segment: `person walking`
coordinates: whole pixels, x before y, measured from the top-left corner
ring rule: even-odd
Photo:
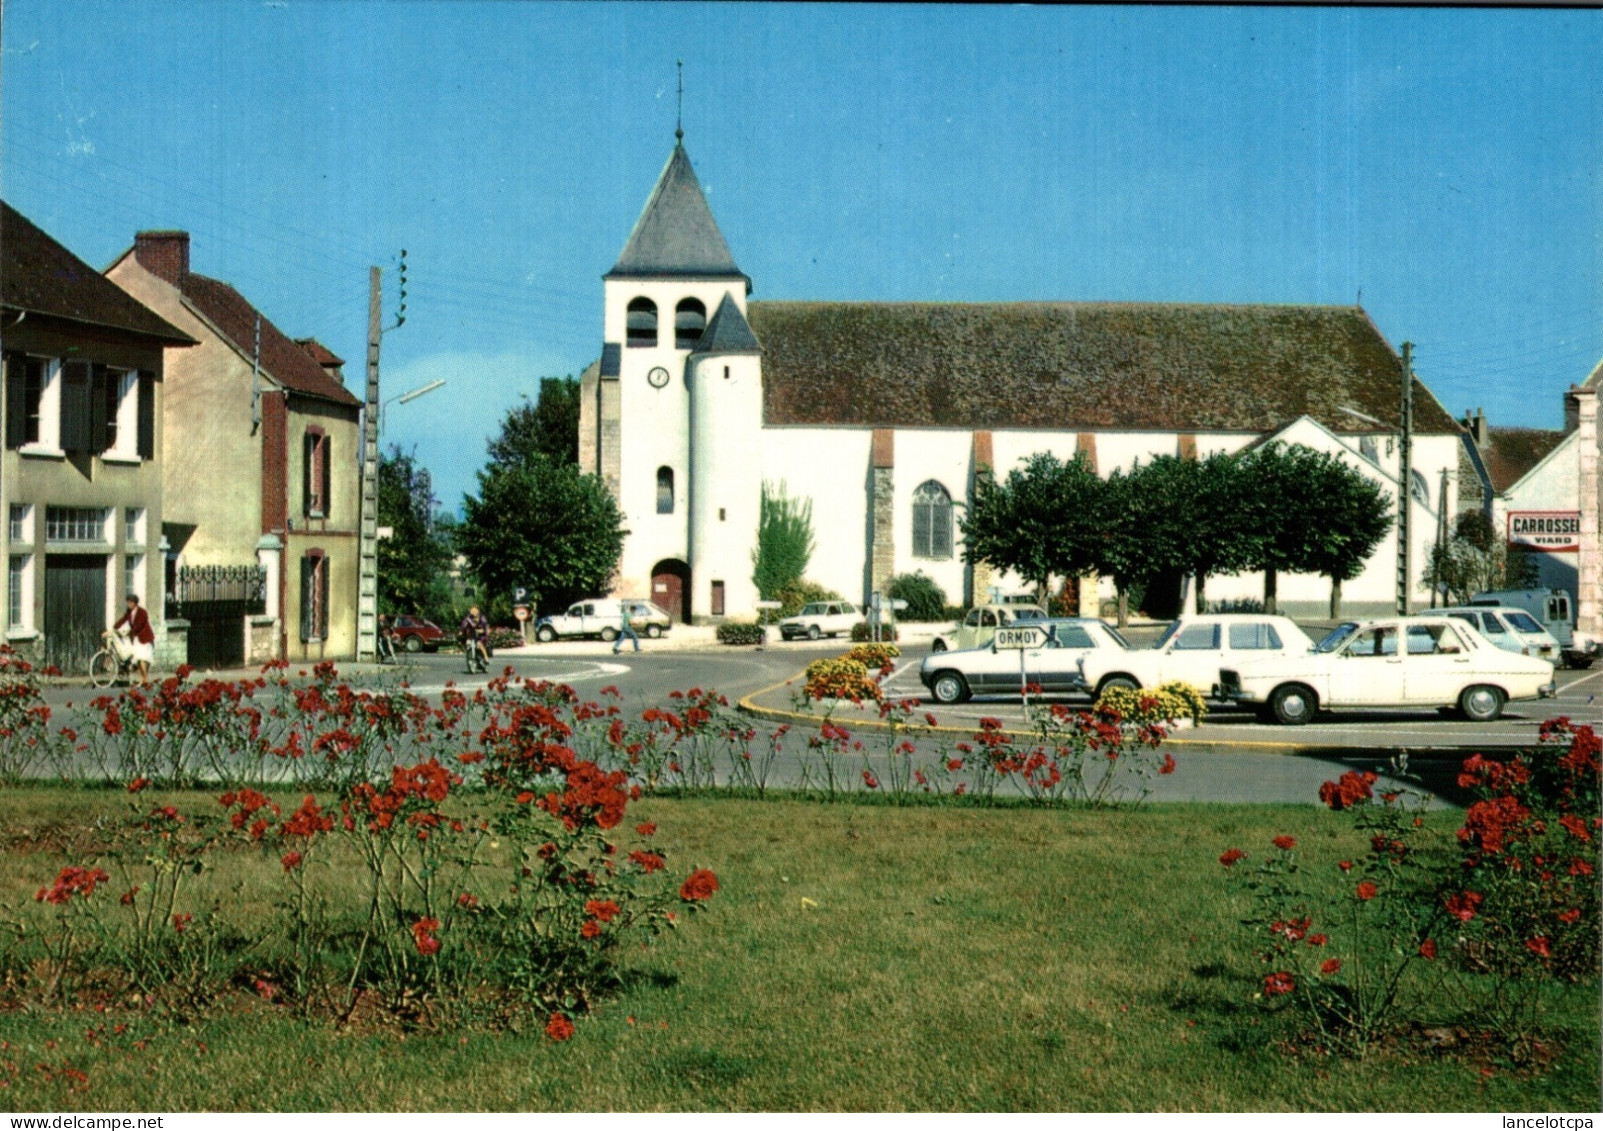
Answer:
[[[625,638],[632,640],[635,653],[640,652],[640,643],[638,635],[634,631],[630,606],[626,602],[620,606],[621,610],[621,625],[620,632],[614,643],[613,654],[618,655]]]
[[[139,664],[142,686],[148,687],[150,683],[150,667],[153,660],[154,635],[147,612],[140,604],[138,594],[128,593],[126,600],[126,612],[112,627],[112,632],[125,633],[130,639],[131,653],[130,658]]]

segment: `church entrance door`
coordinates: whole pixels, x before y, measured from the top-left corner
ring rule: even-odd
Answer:
[[[691,619],[690,600],[691,596],[690,571],[688,564],[676,559],[665,559],[655,565],[652,572],[651,600],[666,611],[676,623],[689,623]]]

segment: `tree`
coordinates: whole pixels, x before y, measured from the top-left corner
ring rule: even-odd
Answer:
[[[456,544],[486,589],[486,597],[508,594],[519,585],[531,588],[541,611],[560,609],[576,599],[608,590],[626,535],[616,502],[597,477],[581,473],[577,466],[537,454],[505,466],[493,463],[478,475],[479,495],[464,498],[464,519],[456,534]]]
[[[788,496],[783,481],[775,488],[765,481],[760,488],[760,509],[757,545],[752,554],[754,570],[753,579],[762,600],[779,600],[783,591],[793,588],[802,580],[815,548],[812,520],[812,499],[793,499]]]
[[[1520,550],[1511,551],[1497,533],[1489,518],[1479,511],[1471,511],[1458,516],[1454,535],[1447,544],[1434,547],[1425,568],[1424,581],[1435,593],[1445,590],[1450,603],[1466,604],[1477,593],[1508,588],[1524,588],[1534,586],[1539,578],[1539,566]]]
[[[996,568],[1011,571],[1045,591],[1052,576],[1078,576],[1097,568],[1103,533],[1106,490],[1082,452],[1066,463],[1047,453],[1037,453],[999,484],[988,470],[977,476],[972,502],[961,522],[965,560],[985,562]]]
[[[377,541],[378,599],[380,611],[426,614],[448,597],[448,586],[443,579],[452,557],[448,542],[433,529],[430,518],[434,503],[429,471],[417,464],[414,455],[403,455],[398,446],[392,446],[388,455],[381,455],[378,471],[378,525],[390,528],[390,536]]]
[[[577,464],[580,407],[579,382],[571,377],[541,377],[538,399],[532,402],[525,396],[519,405],[508,411],[502,422],[500,434],[487,442],[487,451],[492,464],[507,466],[527,461],[535,456],[543,456],[558,463]]]
[[[1310,555],[1302,564],[1303,570],[1320,574],[1331,579],[1330,618],[1340,620],[1342,582],[1356,578],[1392,526],[1391,501],[1380,485],[1334,455],[1320,452],[1321,459],[1307,463],[1310,480],[1307,498],[1314,501],[1317,518],[1310,546]]]

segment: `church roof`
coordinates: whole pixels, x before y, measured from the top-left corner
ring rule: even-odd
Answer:
[[[91,267],[5,202],[0,202],[0,305],[9,310],[53,317],[155,339],[171,345],[195,345],[194,339],[180,331]]]
[[[1338,409],[1349,408],[1397,426],[1401,362],[1392,347],[1360,308],[1275,305],[1230,306],[1135,303],[924,304],[760,302],[748,306],[749,323],[763,343],[765,422],[771,425],[833,425],[986,429],[1212,431],[1266,432],[1306,414],[1336,433],[1373,430]],[[1427,434],[1458,434],[1457,423],[1416,378],[1415,430]]]
[[[760,352],[762,347],[732,296],[726,293],[697,345],[695,353],[708,353]]]
[[[710,209],[682,144],[677,143],[618,260],[606,277],[707,276],[746,278],[736,265]]]

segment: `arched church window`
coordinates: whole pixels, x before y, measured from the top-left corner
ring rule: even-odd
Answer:
[[[627,308],[627,339],[629,347],[653,347],[657,345],[658,335],[658,317],[656,304],[648,298],[638,297],[630,302]]]
[[[665,466],[658,468],[657,477],[657,514],[673,514],[675,505],[674,492],[674,474],[671,468]]]
[[[681,300],[676,307],[675,327],[676,337],[676,349],[693,349],[698,345],[706,326],[706,313],[704,303],[692,297]]]
[[[947,559],[953,556],[953,518],[951,495],[938,481],[930,480],[918,487],[913,494],[912,533],[912,553],[917,558]]]

